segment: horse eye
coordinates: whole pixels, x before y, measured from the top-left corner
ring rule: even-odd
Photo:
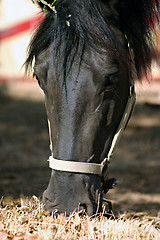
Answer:
[[[36,73],[34,71],[33,76],[34,77],[35,77],[38,82],[39,86],[41,85],[40,81]]]
[[[114,89],[119,79],[119,75],[117,71],[116,73],[111,74],[107,74],[105,78],[104,85],[104,91],[110,91]]]
[[[115,84],[118,82],[119,78],[119,74],[120,73],[116,72],[112,74],[110,74],[108,75],[110,82],[114,83]]]

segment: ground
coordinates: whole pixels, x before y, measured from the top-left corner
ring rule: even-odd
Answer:
[[[45,110],[43,93],[35,82],[12,82],[0,84],[0,180],[0,199],[2,195],[7,202],[22,197],[29,197],[33,195],[40,197],[47,186],[50,176],[50,168],[49,170],[47,159],[50,154],[47,121]],[[134,112],[127,128],[124,133],[116,152],[114,158],[110,164],[109,169],[109,177],[115,177],[118,182],[117,186],[105,196],[112,201],[115,212],[146,212],[152,215],[157,215],[160,211],[160,117],[160,82],[154,82],[154,83],[136,84],[137,94],[137,103]]]

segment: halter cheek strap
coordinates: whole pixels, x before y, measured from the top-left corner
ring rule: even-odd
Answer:
[[[113,138],[111,146],[107,157],[103,160],[101,164],[82,162],[70,161],[66,160],[56,159],[52,156],[49,157],[49,167],[54,170],[69,172],[92,174],[98,175],[102,177],[102,174],[104,166],[108,164],[119,141],[123,131],[125,128],[127,124],[133,109],[134,103],[135,105],[136,95],[134,89],[134,83],[131,83],[130,88],[130,92],[126,106],[121,120],[118,128]],[[50,123],[48,120],[49,124],[49,133],[50,131]],[[50,141],[51,139],[51,133],[50,135]]]
[[[110,149],[108,153],[108,159],[109,161],[112,157],[115,149],[118,144],[123,132],[123,131],[126,127],[133,110],[135,104],[136,98],[136,94],[134,88],[134,83],[131,83],[130,86],[130,92],[127,103],[126,107],[121,120],[118,128],[116,132],[112,141],[112,143]]]

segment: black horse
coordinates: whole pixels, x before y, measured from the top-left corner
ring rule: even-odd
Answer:
[[[130,116],[134,100],[133,72],[139,78],[148,71],[151,65],[154,49],[153,39],[154,19],[158,14],[158,0],[47,0],[47,13],[39,26],[30,43],[28,57],[26,61],[26,69],[30,67],[35,57],[34,73],[45,95],[46,109],[49,121],[52,155],[50,159],[50,166],[52,170],[50,181],[47,189],[43,195],[43,201],[47,209],[51,212],[65,213],[68,215],[75,210],[85,210],[88,215],[92,215],[102,210],[103,196],[115,183],[114,179],[107,179],[106,170],[116,144],[122,131],[126,125]],[[40,0],[39,5],[44,9],[44,5]]]

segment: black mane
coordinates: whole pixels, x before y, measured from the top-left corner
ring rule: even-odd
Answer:
[[[74,57],[79,54],[82,56],[84,49],[86,43],[100,52],[100,45],[110,50],[110,53],[115,55],[118,61],[126,61],[126,53],[119,40],[112,30],[111,26],[114,26],[120,29],[126,37],[134,54],[134,59],[138,77],[147,72],[150,68],[153,55],[154,45],[153,38],[154,18],[158,18],[158,10],[159,0],[118,0],[114,9],[111,2],[114,0],[58,0],[56,6],[56,13],[52,11],[48,6],[47,8],[48,12],[40,24],[30,43],[29,47],[28,56],[25,64],[27,69],[31,66],[33,60],[38,54],[49,46],[53,41],[54,43],[53,56],[59,66],[59,60],[63,58],[62,62],[63,62],[64,75],[66,75],[72,64]],[[52,3],[52,0],[47,0],[48,3]],[[43,9],[43,5],[41,2],[40,5]]]

